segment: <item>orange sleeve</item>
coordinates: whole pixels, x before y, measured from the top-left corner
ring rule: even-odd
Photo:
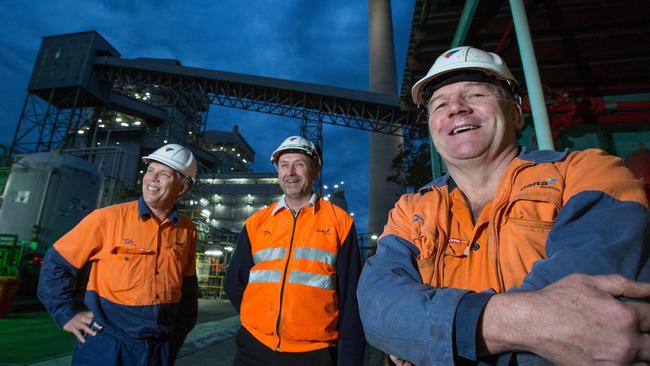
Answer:
[[[566,187],[563,198],[565,202],[571,197],[578,193],[586,191],[600,191],[618,200],[625,201],[632,201],[640,203],[647,208],[648,204],[643,188],[643,183],[630,172],[621,158],[610,155],[599,149],[589,149],[584,151],[572,153],[566,161]]]
[[[384,227],[384,231],[381,236],[394,235],[398,236],[408,241],[411,241],[413,234],[411,228],[412,226],[413,194],[402,195],[388,215],[387,223]]]
[[[103,226],[105,221],[104,215],[98,209],[89,214],[78,224],[72,229],[62,236],[53,246],[61,256],[62,256],[71,264],[79,270],[97,253],[101,250],[104,240]]]
[[[189,248],[187,256],[188,256],[187,263],[183,271],[182,276],[184,277],[196,275],[196,255],[197,235],[196,228],[192,222],[191,226],[188,230],[188,237],[189,235],[188,242]]]

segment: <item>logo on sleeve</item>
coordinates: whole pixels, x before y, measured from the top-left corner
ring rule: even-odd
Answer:
[[[412,221],[415,222],[419,222],[420,224],[424,224],[424,220],[423,217],[417,214],[414,214],[412,217]]]

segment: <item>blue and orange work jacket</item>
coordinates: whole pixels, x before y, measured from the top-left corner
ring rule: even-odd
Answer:
[[[647,246],[648,206],[641,181],[634,177],[620,159],[595,149],[578,152],[529,151],[523,150],[507,167],[494,197],[474,223],[465,197],[448,174],[412,194],[403,195],[391,211],[383,233],[378,242],[377,254],[366,262],[359,284],[359,298],[364,329],[369,342],[383,350],[419,365],[453,364],[458,357],[476,361],[476,329],[483,308],[494,292],[537,290],[571,273],[598,274],[619,274],[632,279],[650,282],[650,264]],[[526,355],[517,355],[517,362],[525,362]]]
[[[92,263],[84,300],[85,306],[93,312],[95,321],[112,332],[127,337],[139,339],[163,337],[170,340],[177,349],[195,324],[197,315],[197,285],[195,267],[196,230],[194,224],[186,217],[174,210],[164,222],[158,223],[152,216],[144,200],[139,200],[98,209],[90,213],[74,228],[59,239],[47,253],[40,275],[38,296],[58,325],[62,327],[83,308],[73,302],[72,285],[74,279],[87,262]]]
[[[242,324],[257,340],[273,350],[283,352],[306,352],[338,345],[339,365],[357,365],[362,360],[365,342],[359,317],[356,296],[356,288],[361,266],[359,250],[352,218],[341,208],[325,200],[319,198],[314,194],[311,200],[311,206],[301,209],[295,217],[283,200],[257,212],[248,219],[242,232],[226,278],[226,292],[234,306],[239,310]]]

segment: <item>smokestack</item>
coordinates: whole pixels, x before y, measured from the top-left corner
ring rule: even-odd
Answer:
[[[382,232],[387,219],[388,213],[403,192],[403,187],[395,183],[390,183],[385,180],[392,172],[391,167],[392,161],[400,151],[401,137],[376,133],[370,133],[370,155],[369,214],[368,231],[372,233],[378,233]],[[369,15],[370,91],[395,96],[397,95],[397,85],[390,0],[368,0]]]

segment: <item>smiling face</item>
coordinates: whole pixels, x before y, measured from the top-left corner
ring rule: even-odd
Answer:
[[[312,183],[316,176],[316,169],[313,164],[311,159],[306,155],[299,153],[285,153],[279,157],[277,165],[279,182],[280,186],[284,193],[286,198],[294,200],[308,199],[312,193]]]
[[[475,158],[496,158],[505,150],[517,145],[516,137],[517,131],[523,127],[523,122],[519,105],[512,100],[502,88],[493,84],[482,82],[458,82],[441,87],[434,92],[428,103],[430,133],[435,147],[445,162],[452,164]]]
[[[142,183],[142,192],[144,200],[152,210],[163,211],[171,210],[179,196],[186,190],[188,185],[182,175],[170,167],[160,163],[153,161],[148,164]]]

